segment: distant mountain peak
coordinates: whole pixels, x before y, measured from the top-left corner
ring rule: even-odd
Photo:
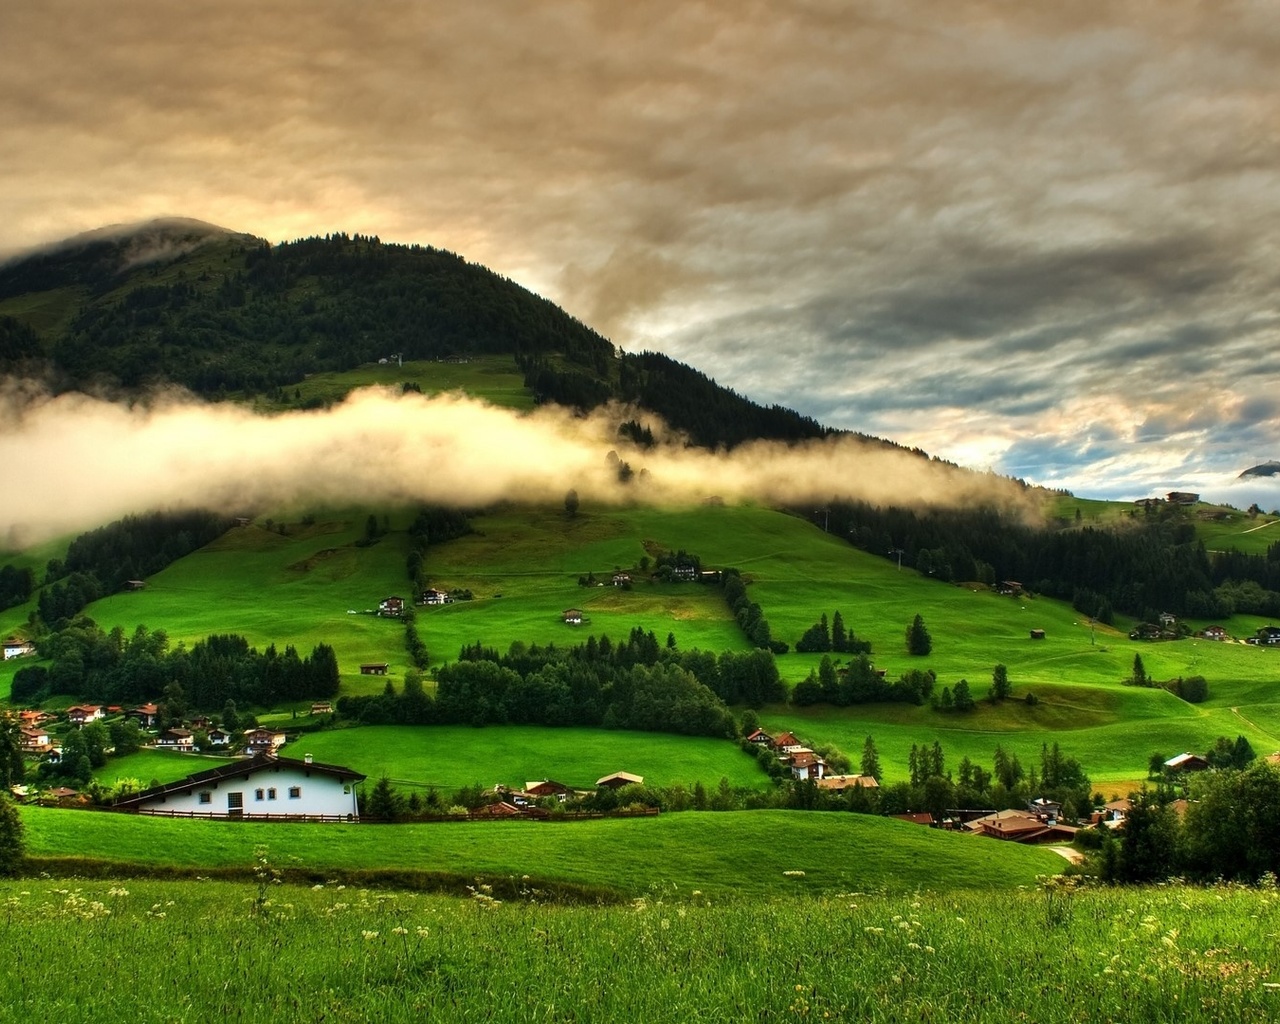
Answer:
[[[1239,478],[1260,477],[1270,477],[1280,475],[1280,461],[1272,460],[1249,468],[1239,474]]]

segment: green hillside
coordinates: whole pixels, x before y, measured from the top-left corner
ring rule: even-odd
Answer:
[[[242,867],[252,862],[255,846],[266,845],[278,865],[322,872],[326,869],[413,871],[469,879],[479,875],[574,883],[632,896],[672,888],[686,893],[696,888],[710,895],[760,896],[884,888],[901,891],[923,886],[950,888],[1006,888],[1034,883],[1036,875],[1060,871],[1064,860],[1049,850],[981,840],[873,816],[773,811],[668,814],[642,819],[604,819],[568,823],[508,822],[452,822],[395,826],[256,824],[178,820],[24,807],[29,855],[191,868]]]

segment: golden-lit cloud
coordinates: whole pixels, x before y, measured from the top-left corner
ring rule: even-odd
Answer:
[[[799,445],[757,442],[723,455],[686,447],[677,438],[646,451],[619,445],[616,430],[625,410],[610,409],[582,419],[550,406],[524,415],[458,395],[427,397],[378,389],[360,390],[330,409],[261,416],[240,405],[196,403],[175,393],[144,405],[116,403],[80,394],[44,395],[12,386],[0,404],[0,462],[10,480],[31,484],[12,488],[0,506],[0,547],[17,547],[151,509],[208,508],[231,514],[298,507],[432,503],[477,507],[505,500],[556,505],[574,488],[584,503],[691,504],[717,497],[726,502],[824,502],[839,494],[876,501],[949,504],[984,500],[1031,505],[1020,491],[1002,479],[963,472],[902,451],[845,438]],[[631,481],[620,482],[620,461],[631,466]]]
[[[451,249],[534,288],[625,347],[661,349],[760,401],[783,403],[830,423],[928,446],[943,455],[993,452],[1039,434],[1069,406],[1087,399],[1154,426],[1169,392],[1189,383],[1243,403],[1280,383],[1266,358],[1279,342],[1274,239],[1280,234],[1280,22],[1271,6],[1243,0],[994,5],[982,0],[874,0],[853,4],[655,0],[640,5],[563,0],[453,4],[303,0],[119,0],[108,5],[45,0],[0,6],[0,252],[11,251],[108,223],[182,214],[274,240],[345,230]],[[1280,454],[1280,420],[1221,420],[1203,436],[1221,467]],[[1053,464],[1028,465],[1025,446],[997,468],[1045,479],[1090,479],[1087,446],[1058,433],[1034,449]],[[1197,456],[1173,433],[1161,464],[1171,486]],[[1124,489],[1122,457],[1092,483]]]

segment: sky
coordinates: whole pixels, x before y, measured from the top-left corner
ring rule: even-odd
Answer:
[[[0,253],[10,253],[109,224],[184,215],[277,241],[340,230],[450,249],[547,296],[627,350],[662,350],[758,401],[791,406],[828,424],[889,438],[960,463],[1091,496],[1124,498],[1189,488],[1238,504],[1280,505],[1280,483],[1233,484],[1240,470],[1280,456],[1280,308],[1275,297],[1280,264],[1280,10],[1269,2],[808,2],[427,2],[47,1],[0,5]]]

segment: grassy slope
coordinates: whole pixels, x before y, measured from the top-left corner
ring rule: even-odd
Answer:
[[[1034,691],[1038,705],[1016,701],[958,716],[902,705],[833,709],[766,708],[761,718],[772,728],[793,727],[811,742],[832,742],[856,758],[866,734],[876,738],[889,782],[903,777],[911,744],[942,742],[952,767],[965,755],[987,766],[997,742],[1033,762],[1043,742],[1059,741],[1107,794],[1143,777],[1150,753],[1207,748],[1217,736],[1244,734],[1261,753],[1280,748],[1280,659],[1275,651],[1200,641],[1137,645],[1116,629],[1091,633],[1068,605],[1042,598],[1012,598],[940,583],[864,553],[792,516],[759,508],[703,507],[678,510],[585,510],[571,520],[560,510],[504,510],[476,518],[477,534],[430,549],[426,569],[436,586],[471,588],[477,600],[421,610],[418,623],[435,663],[454,658],[462,644],[480,641],[503,649],[515,640],[573,644],[591,633],[621,636],[635,626],[675,635],[681,648],[746,649],[745,642],[716,589],[689,584],[652,585],[639,579],[633,590],[578,587],[577,577],[590,571],[606,578],[615,566],[630,567],[658,547],[696,552],[708,564],[742,568],[776,635],[792,643],[819,615],[840,609],[848,627],[874,643],[874,660],[893,677],[910,667],[932,667],[946,686],[966,677],[979,697],[986,692],[993,663],[1007,664],[1017,698]],[[391,518],[392,531],[370,547],[358,547],[367,511],[322,514],[311,528],[293,524],[284,538],[259,524],[237,530],[151,579],[147,591],[105,599],[88,610],[103,626],[148,624],[189,643],[217,629],[242,632],[258,645],[293,643],[305,652],[321,640],[336,646],[347,692],[379,690],[386,680],[357,675],[360,661],[388,661],[396,684],[407,666],[399,624],[346,611],[368,608],[388,593],[404,593],[405,513]],[[473,772],[445,774],[410,749],[367,766],[360,751],[337,746],[334,758],[375,775],[384,768],[395,778],[476,782]],[[1123,687],[1136,652],[1156,679],[1202,673],[1210,682],[1211,700],[1192,707],[1161,691]],[[919,611],[934,637],[934,654],[918,660],[905,654],[905,625]],[[817,656],[790,654],[778,659],[783,676],[796,682],[818,663]],[[561,623],[562,610],[582,606],[590,622],[577,630]],[[735,773],[708,762],[705,783]],[[463,730],[454,741],[465,752],[475,735]],[[692,765],[673,773],[680,782],[696,777]],[[1031,627],[1046,629],[1045,641],[1029,640]],[[1244,635],[1249,623],[1227,623]],[[625,746],[613,761],[630,760]]]
[[[765,895],[788,891],[815,892],[843,889],[986,888],[1032,884],[1036,875],[1059,871],[1065,862],[1048,850],[995,842],[863,815],[774,811],[672,814],[643,819],[611,819],[561,823],[514,822],[315,826],[176,820],[42,808],[22,808],[29,856],[83,858],[195,868],[250,865],[256,845],[265,844],[277,864],[318,869],[407,869],[467,876],[531,876],[536,880],[573,882],[637,895],[663,885],[721,895]],[[784,871],[804,871],[804,877],[784,877]]]
[[[576,788],[593,788],[597,779],[620,769],[643,776],[647,784],[665,787],[680,784],[690,788],[698,780],[713,787],[723,776],[735,787],[768,788],[769,781],[756,762],[735,745],[713,738],[584,729],[551,729],[523,726],[493,726],[477,729],[468,726],[414,727],[378,726],[329,731],[309,735],[287,747],[286,756],[299,757],[308,752],[321,762],[358,766],[372,781],[386,773],[399,786],[434,787],[446,793],[471,784],[522,786],[526,781],[551,778]]]

